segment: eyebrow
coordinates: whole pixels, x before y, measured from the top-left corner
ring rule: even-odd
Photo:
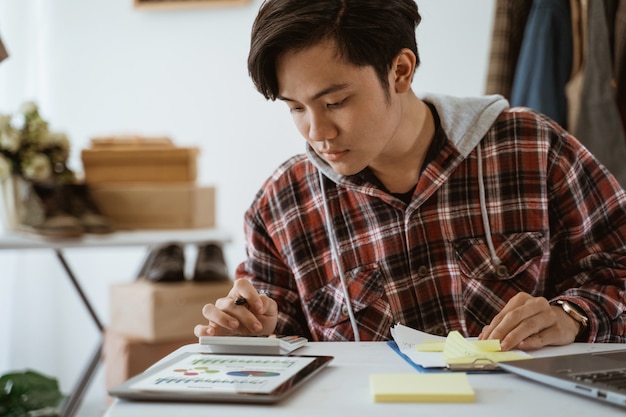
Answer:
[[[349,83],[342,83],[340,84],[333,84],[326,88],[320,91],[312,96],[311,100],[316,100],[326,95],[334,93],[338,91],[343,90],[349,87]],[[278,94],[277,99],[284,101],[293,102],[295,100],[279,95]]]

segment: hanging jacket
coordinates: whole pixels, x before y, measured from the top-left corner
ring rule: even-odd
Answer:
[[[587,53],[585,59],[579,110],[577,118],[576,129],[571,131],[613,174],[624,188],[626,186],[626,143],[615,96],[615,90],[611,84],[613,77],[612,54],[606,20],[603,1],[588,1]]]
[[[512,105],[529,107],[545,114],[563,126],[567,128],[567,100],[565,94],[565,87],[571,74],[572,64],[572,30],[569,3],[564,0],[534,0],[527,21],[523,40],[516,67],[510,99]]]
[[[590,316],[589,341],[626,341],[626,195],[615,180],[579,142],[552,121],[529,109],[511,108],[499,95],[469,100],[443,96],[427,96],[422,99],[435,106],[446,140],[439,154],[424,167],[411,201],[407,204],[368,181],[366,175],[340,176],[308,147],[306,155],[295,156],[280,166],[261,188],[244,218],[248,258],[237,267],[237,279],[249,279],[258,290],[266,290],[279,307],[277,333],[305,335],[312,340],[355,340],[346,305],[351,304],[360,340],[388,340],[391,326],[397,322],[432,334],[445,335],[456,329],[466,336],[477,336],[512,297],[521,291],[550,299],[572,299]],[[342,291],[338,267],[346,278],[347,292]],[[335,241],[337,261],[330,241]]]

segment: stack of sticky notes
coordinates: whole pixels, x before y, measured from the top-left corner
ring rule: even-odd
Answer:
[[[465,373],[412,373],[408,374],[376,374],[370,375],[370,390],[375,402],[439,402],[466,403],[475,401],[475,394]]]

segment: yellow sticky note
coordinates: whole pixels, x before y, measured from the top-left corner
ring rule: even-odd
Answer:
[[[433,373],[427,374],[412,373],[408,374],[376,374],[370,375],[370,390],[375,402],[439,402],[466,403],[475,401],[475,394],[465,373]]]
[[[503,361],[507,361],[525,359],[529,357],[528,355],[522,355],[513,351],[501,352],[499,348],[499,341],[496,341],[497,345],[488,343],[484,346],[473,344],[465,339],[458,331],[451,331],[447,337],[444,345],[443,356],[444,360],[449,364],[468,364],[476,362],[486,362],[495,363]],[[485,347],[490,349],[486,351]]]
[[[473,345],[481,351],[486,352],[496,352],[501,350],[500,344],[499,340],[490,339],[492,340],[473,340],[467,342]],[[422,343],[415,345],[416,350],[420,352],[443,352],[446,341],[439,341],[427,340]]]
[[[420,352],[443,352],[444,346],[445,341],[439,341],[427,340],[423,342],[423,343],[415,345],[416,350]]]

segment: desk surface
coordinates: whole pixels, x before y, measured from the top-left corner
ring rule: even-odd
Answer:
[[[221,415],[232,417],[294,416],[301,417],[332,417],[336,416],[383,417],[397,416],[486,417],[599,416],[606,417],[626,415],[624,409],[581,397],[504,373],[469,375],[470,382],[476,392],[476,403],[460,404],[374,403],[369,390],[369,375],[375,373],[411,373],[416,371],[383,342],[329,342],[325,343],[311,343],[297,352],[303,354],[331,355],[336,357],[327,368],[310,380],[286,400],[274,405],[151,403],[116,401],[109,409],[104,417],[168,416],[202,417]],[[626,348],[626,345],[593,344],[575,344],[559,348],[549,348],[533,353],[534,356],[549,356],[559,354]],[[203,350],[205,346],[189,345],[180,350]]]
[[[168,242],[178,242],[192,244],[213,242],[220,243],[226,243],[230,241],[228,234],[221,230],[215,229],[187,229],[183,230],[153,230],[119,231],[105,235],[95,235],[87,234],[80,238],[56,240],[44,238],[35,234],[11,232],[0,234],[0,250],[19,249],[53,249],[99,247],[146,246],[156,245]]]

